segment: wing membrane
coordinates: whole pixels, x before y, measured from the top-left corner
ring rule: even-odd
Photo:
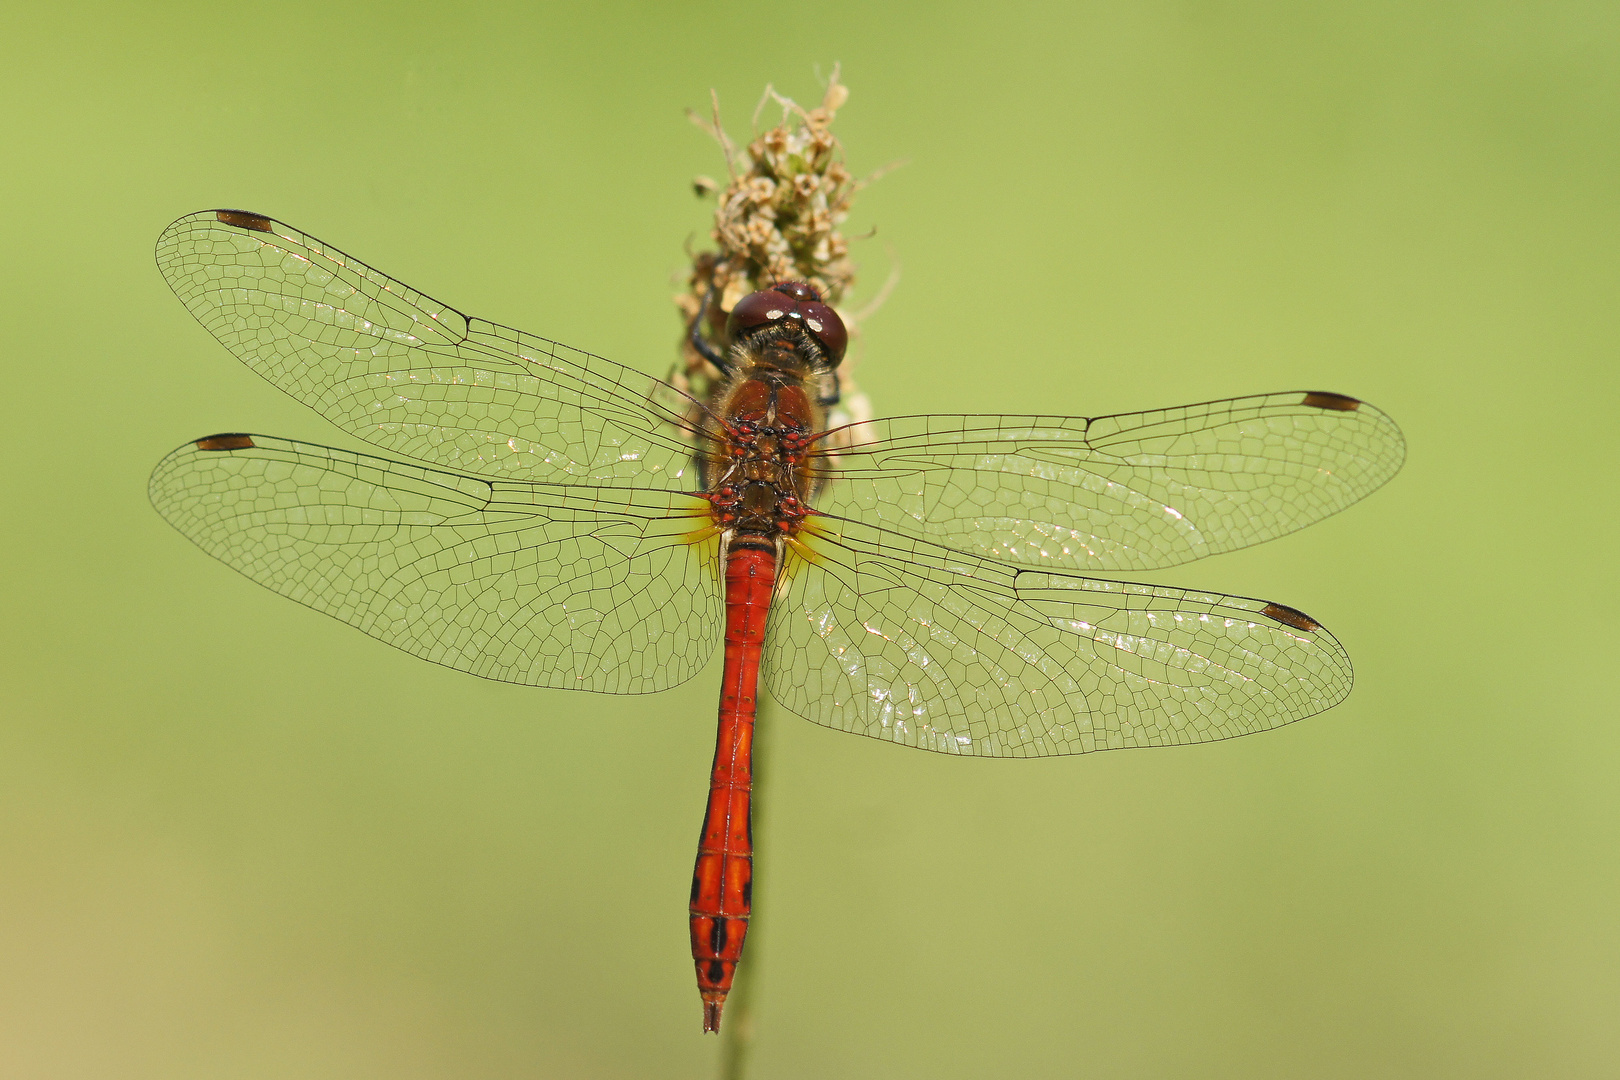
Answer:
[[[167,521],[209,553],[255,581],[414,655],[487,678],[539,686],[628,694],[660,690],[687,680],[711,656],[721,634],[717,541],[688,542],[707,506],[689,495],[624,488],[559,486],[458,475],[311,444],[255,435],[214,437],[182,446],[159,463],[150,480],[151,501]]]
[[[882,524],[909,536],[1031,567],[1093,571],[1140,571],[1166,567],[1269,540],[1312,524],[1363,498],[1393,476],[1404,459],[1404,441],[1394,422],[1370,405],[1334,394],[1295,392],[1228,399],[1177,408],[1093,418],[946,415],[904,417],[853,425],[850,448],[825,452],[835,478],[815,505],[828,514]]]
[[[1104,749],[1214,741],[1279,726],[1329,708],[1349,694],[1353,675],[1347,655],[1328,631],[1293,610],[1245,598],[1019,569],[849,521],[817,520],[817,534],[795,548],[771,611],[764,676],[773,696],[788,709],[825,726],[940,752],[1005,757],[1071,754]]]
[[[161,273],[194,316],[234,354],[257,373],[352,434],[385,449],[423,461],[478,474],[544,481],[586,480],[675,490],[692,489],[691,445],[682,434],[694,401],[667,385],[616,363],[457,311],[280,222],[239,211],[205,211],[180,218],[162,233],[155,252]]]

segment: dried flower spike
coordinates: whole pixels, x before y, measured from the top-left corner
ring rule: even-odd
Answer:
[[[675,297],[685,326],[703,316],[698,332],[720,352],[730,348],[725,332],[727,317],[737,302],[750,293],[785,280],[807,281],[834,308],[839,308],[853,281],[855,268],[848,256],[848,242],[838,229],[848,216],[852,196],[861,187],[843,163],[841,145],[829,128],[848,95],[835,66],[820,106],[807,110],[768,86],[754,117],[773,100],[782,110],[781,123],[756,136],[740,153],[721,128],[717,98],[710,118],[688,114],[719,142],[726,158],[729,181],[719,193],[711,238],[718,248],[694,255],[686,292]],[[684,377],[688,388],[699,398],[708,398],[719,375],[683,336]],[[842,372],[845,408],[836,419],[842,422],[870,418],[865,401],[850,381],[847,362]],[[699,176],[692,185],[700,197],[714,190],[715,181]],[[850,312],[839,311],[852,330],[858,330]]]

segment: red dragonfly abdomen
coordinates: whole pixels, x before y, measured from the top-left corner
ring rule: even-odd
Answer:
[[[759,665],[775,578],[776,556],[773,547],[735,546],[728,553],[726,563],[726,619],[723,679],[718,720],[717,746],[711,773],[710,790],[693,879],[690,909],[692,953],[704,1009],[704,1031],[715,1031],[741,955],[748,927],[752,893],[751,766]]]

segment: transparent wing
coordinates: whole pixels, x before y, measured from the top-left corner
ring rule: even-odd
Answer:
[[[851,447],[822,453],[834,478],[815,505],[828,514],[881,524],[909,536],[1032,567],[1097,571],[1139,571],[1166,567],[1273,539],[1320,520],[1366,496],[1393,476],[1404,459],[1403,435],[1387,415],[1353,398],[1322,392],[1293,392],[1236,398],[1176,408],[1092,418],[948,415],[900,417],[847,427]]]
[[[170,224],[158,241],[155,257],[162,274],[193,315],[248,367],[352,434],[385,449],[433,464],[477,474],[543,481],[589,480],[675,490],[694,488],[687,417],[697,403],[666,384],[610,361],[457,311],[270,217],[222,209],[195,213]]]
[[[690,495],[624,488],[587,488],[476,478],[269,436],[223,435],[184,445],[160,462],[150,479],[149,496],[165,519],[204,550],[255,581],[414,655],[487,678],[539,686],[621,693],[658,691],[688,679],[711,656],[720,636],[722,606],[716,569],[717,541],[695,539],[708,506]]]
[[[1292,608],[1245,598],[1023,570],[853,522],[817,518],[815,535],[793,548],[769,617],[765,669],[766,684],[780,704],[817,724],[930,750],[967,755],[1018,757],[1081,753],[1104,749],[1214,741],[1280,726],[1331,707],[1349,694],[1353,675],[1347,654],[1324,628]]]

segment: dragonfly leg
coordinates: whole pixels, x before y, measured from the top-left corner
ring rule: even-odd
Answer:
[[[728,358],[702,335],[701,328],[714,297],[714,287],[711,285],[698,312],[689,326],[688,339],[695,350],[706,360],[713,365],[723,374],[728,375],[732,374],[733,368]]]
[[[818,404],[825,408],[838,404],[841,399],[841,387],[837,372],[829,369],[825,374],[820,396],[818,398]]]

